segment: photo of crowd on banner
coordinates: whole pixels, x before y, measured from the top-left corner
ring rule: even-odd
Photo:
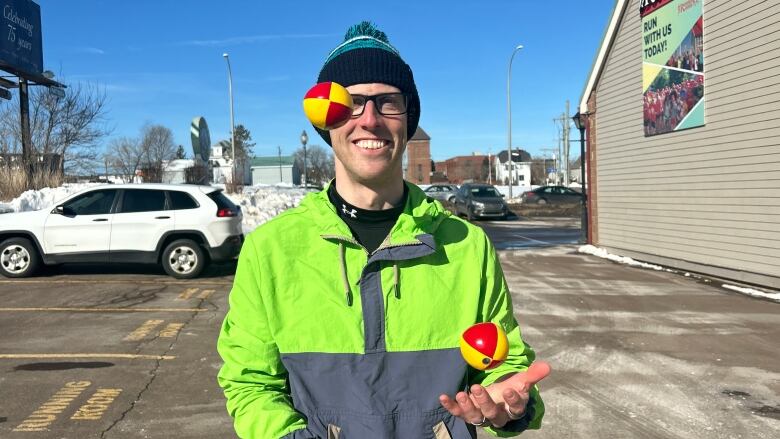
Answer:
[[[703,48],[702,21],[700,18],[693,28],[667,62],[665,68],[661,70],[644,95],[644,130],[646,136],[667,133],[675,130],[688,114],[704,98],[704,65]]]
[[[677,126],[696,105],[704,95],[704,76],[685,73],[677,71],[664,70],[656,79],[645,94],[644,99],[644,128],[646,136],[666,133],[674,130]]]
[[[667,62],[666,66],[689,71],[704,72],[703,46],[702,23],[702,19],[700,18],[678,48]]]

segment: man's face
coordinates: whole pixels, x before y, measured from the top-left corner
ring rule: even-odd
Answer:
[[[351,118],[341,127],[331,130],[330,134],[335,157],[336,178],[349,180],[360,183],[382,183],[402,178],[402,159],[406,143],[407,121],[407,114],[386,116],[379,114],[373,101],[367,101],[363,113],[358,117]],[[385,93],[400,93],[398,88],[384,84],[371,83],[369,84],[358,84],[347,87],[349,93],[370,96]]]

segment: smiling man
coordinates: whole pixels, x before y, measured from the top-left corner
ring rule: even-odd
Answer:
[[[522,340],[507,287],[495,250],[481,229],[450,215],[438,201],[429,200],[418,187],[403,180],[402,161],[406,143],[418,127],[420,103],[412,72],[383,33],[364,21],[348,30],[345,40],[329,54],[317,80],[342,83],[353,97],[352,118],[334,130],[317,132],[334,148],[336,177],[322,192],[308,195],[297,208],[288,210],[251,233],[243,246],[218,347],[225,363],[218,376],[238,435],[245,438],[329,439],[404,438],[470,439],[475,437],[478,425],[495,435],[511,436],[530,428],[540,428],[544,408],[534,383],[547,375],[525,373],[535,354]],[[509,355],[503,364],[486,372],[469,368],[459,353],[460,333],[477,322],[495,322],[509,335]]]

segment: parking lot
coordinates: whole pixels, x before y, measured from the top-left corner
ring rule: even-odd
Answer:
[[[179,281],[163,275],[156,268],[79,267],[59,269],[36,278],[19,280],[0,279],[0,295],[3,299],[0,315],[2,337],[0,344],[0,437],[37,438],[99,438],[232,437],[231,423],[225,412],[222,394],[214,379],[221,362],[214,347],[232,280],[232,266],[215,266],[203,277],[193,281]]]
[[[548,408],[543,430],[523,435],[532,438],[773,438],[780,435],[780,367],[777,362],[780,305],[728,292],[711,283],[668,272],[632,268],[577,253],[578,220],[558,218],[527,219],[504,222],[480,222],[496,243],[514,300],[515,311],[526,339],[553,368],[552,375],[540,384]],[[0,279],[0,438],[235,438],[215,376],[221,363],[215,345],[232,280],[232,264],[212,267],[202,277],[189,281],[174,280],[153,267],[72,267],[48,269],[42,276],[22,280]]]

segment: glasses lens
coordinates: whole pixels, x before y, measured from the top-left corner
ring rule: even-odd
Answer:
[[[353,116],[357,116],[362,114],[366,101],[366,97],[361,95],[352,95],[353,106],[352,107],[352,112]]]
[[[391,94],[386,94],[377,96],[375,101],[380,113],[384,115],[398,115],[403,114],[407,111],[406,96],[400,93],[393,93]]]

